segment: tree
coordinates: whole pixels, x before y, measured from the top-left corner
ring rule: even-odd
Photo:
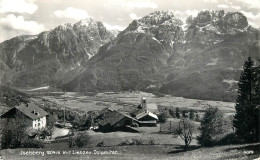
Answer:
[[[194,130],[194,126],[192,122],[190,120],[186,119],[182,119],[181,121],[180,119],[179,125],[176,131],[177,134],[184,140],[185,144],[185,148],[187,148],[190,144],[193,138],[192,137],[193,132]]]
[[[165,112],[161,112],[163,113],[159,114],[158,118],[160,123],[164,123],[166,121],[167,117],[166,113]]]
[[[74,136],[70,135],[69,134],[69,138],[67,140],[67,144],[69,148],[71,148],[76,147],[81,148],[89,143],[90,139],[90,136],[88,134],[78,133],[78,134]]]
[[[74,145],[73,136],[71,135],[69,135],[69,137],[67,141],[67,144],[69,148],[73,148],[75,144]]]
[[[254,108],[253,117],[254,120],[252,121],[254,122],[253,125],[255,127],[255,131],[256,131],[254,136],[255,142],[260,142],[260,64],[259,66],[255,68],[255,72],[256,74],[253,84],[254,89],[253,104]]]
[[[226,123],[223,117],[225,115],[217,108],[208,108],[206,111],[201,123],[201,129],[200,127],[201,132],[200,136],[198,138],[198,142],[203,146],[211,146],[215,144],[224,133],[226,133],[229,128],[227,128]]]
[[[80,129],[84,128],[87,128],[88,124],[87,123],[88,118],[86,114],[81,115],[77,114],[79,115],[75,116],[75,119],[71,122],[74,128],[82,128]]]
[[[170,115],[174,118],[176,118],[176,115],[174,111],[170,109],[169,112]]]
[[[27,120],[21,113],[17,113],[14,119],[9,121],[8,118],[5,118],[1,121],[3,121],[1,124],[2,132],[0,138],[1,136],[1,147],[2,149],[11,148],[17,148],[21,147],[22,143],[22,140],[26,135],[25,131],[28,126],[30,125],[30,121]]]
[[[184,118],[188,118],[187,114],[186,116],[186,111],[184,109],[182,112],[182,117]]]
[[[51,140],[54,131],[56,120],[54,116],[55,115],[50,114],[47,118],[47,137],[48,135]]]
[[[259,81],[257,77],[259,77],[259,73],[255,67],[254,68],[254,63],[251,57],[248,57],[248,59],[245,63],[240,78],[238,85],[238,96],[236,100],[236,113],[234,117],[233,125],[236,129],[236,135],[244,142],[255,142],[259,141],[259,120],[258,122],[259,114],[259,102]]]
[[[180,118],[180,111],[178,107],[176,109],[176,117],[179,118]]]
[[[200,120],[200,118],[197,112],[196,116],[195,121],[199,122]]]
[[[79,135],[75,137],[75,146],[78,146],[76,147],[81,148],[85,145],[83,141],[82,142],[82,138],[81,135]]]
[[[190,109],[189,114],[189,118],[190,120],[194,120],[195,116],[195,113],[193,109]]]

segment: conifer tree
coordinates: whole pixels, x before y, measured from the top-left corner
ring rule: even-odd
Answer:
[[[176,118],[175,112],[174,111],[170,109],[169,112],[170,115],[174,118]]]
[[[193,109],[190,109],[189,114],[189,118],[190,120],[194,120],[195,116],[195,113]]]
[[[195,121],[199,122],[200,120],[200,118],[197,112],[196,116]]]
[[[260,142],[260,66],[254,68],[255,76],[253,83],[254,90],[253,103],[254,109],[253,114],[254,120],[252,121],[254,121],[253,125],[255,126],[255,132],[254,141],[256,142]]]
[[[179,118],[180,118],[180,111],[178,107],[176,109],[176,117]]]
[[[222,135],[227,132],[228,128],[227,129],[226,123],[224,119],[224,114],[217,108],[208,108],[205,112],[205,114],[202,120],[201,125],[201,129],[200,127],[201,132],[200,136],[197,139],[200,145],[201,144],[203,146],[211,146],[216,144],[214,143],[218,143],[220,135]]]
[[[258,138],[259,135],[256,134],[260,133],[257,131],[258,126],[256,126],[258,121],[257,116],[258,115],[256,107],[257,106],[256,101],[256,90],[257,86],[256,79],[257,78],[256,74],[256,70],[254,67],[254,63],[251,57],[248,57],[248,59],[245,63],[243,69],[238,85],[238,95],[235,108],[236,108],[236,113],[234,117],[233,125],[236,129],[236,135],[240,138],[245,142],[256,142]]]
[[[184,110],[182,110],[182,116],[183,118],[187,118],[189,116],[186,115],[186,111]]]

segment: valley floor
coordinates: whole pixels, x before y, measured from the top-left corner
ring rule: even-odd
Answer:
[[[199,131],[194,132],[194,138],[188,151],[183,150],[184,143],[182,139],[172,134],[162,134],[161,132],[168,133],[163,130],[169,130],[169,123],[172,129],[179,121],[179,119],[173,118],[168,118],[167,122],[162,125],[160,124],[156,127],[139,127],[140,133],[117,132],[107,133],[95,132],[90,130],[81,132],[84,134],[88,134],[90,139],[87,145],[83,148],[68,148],[67,139],[60,140],[54,143],[46,143],[44,148],[34,149],[8,149],[0,151],[0,156],[5,160],[11,160],[48,159],[55,159],[59,160],[72,159],[136,159],[161,159],[206,160],[237,159],[253,159],[260,156],[260,144],[236,145],[232,145],[209,148],[200,148],[196,141],[196,137],[199,133]],[[208,101],[182,98],[169,96],[159,97],[149,93],[139,92],[122,92],[116,93],[112,92],[106,93],[100,93],[94,96],[89,96],[81,93],[67,92],[64,96],[64,92],[47,92],[41,93],[37,91],[29,91],[32,96],[30,100],[35,103],[42,105],[44,105],[48,103],[57,107],[69,109],[74,109],[85,112],[96,110],[100,110],[107,107],[117,110],[126,112],[132,108],[136,108],[140,102],[141,97],[146,97],[148,100],[148,109],[157,114],[166,109],[176,109],[176,107],[183,109],[193,109],[202,115],[207,107],[217,107],[228,115],[230,114],[234,114],[234,103],[215,101]],[[120,146],[120,144],[126,140],[131,141],[133,138],[138,139],[142,139],[142,145],[132,145]],[[21,153],[27,151],[36,152],[45,154],[43,155],[20,155]],[[96,147],[100,142],[104,143],[102,147]],[[195,122],[195,128],[199,127],[199,122]],[[151,140],[155,143],[152,145],[150,144]],[[89,154],[83,154],[85,150]],[[53,151],[51,155],[49,151]],[[72,154],[76,152],[80,154]]]

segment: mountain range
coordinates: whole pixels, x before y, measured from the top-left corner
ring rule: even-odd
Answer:
[[[58,84],[60,79],[67,73],[72,74],[71,70],[85,64],[90,58],[96,54],[100,46],[104,45],[115,37],[115,36],[112,32],[108,31],[102,23],[89,18],[90,19],[84,19],[73,25],[69,23],[61,25],[52,30],[35,35],[29,35],[19,36],[3,42],[0,45],[0,52],[1,80],[2,83],[9,83],[15,86],[39,86],[53,84],[53,83]]]
[[[111,91],[136,90],[180,96],[191,98],[217,100],[234,101],[237,93],[237,84],[244,62],[248,56],[252,56],[258,66],[260,59],[259,51],[260,45],[259,29],[254,28],[248,24],[247,18],[241,12],[228,12],[220,11],[202,11],[195,17],[190,16],[184,22],[169,11],[156,11],[138,20],[132,21],[128,27],[117,35],[105,28],[103,24],[92,19],[85,19],[73,25],[69,24],[61,25],[50,31],[31,36],[20,36],[0,43],[0,49],[1,83],[16,86],[35,86],[54,85],[68,91],[96,92]]]

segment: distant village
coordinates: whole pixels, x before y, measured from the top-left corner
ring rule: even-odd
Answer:
[[[116,131],[135,132],[140,132],[135,128],[140,127],[153,127],[157,126],[158,116],[147,109],[147,99],[144,97],[142,97],[138,106],[129,112],[120,112],[116,110],[112,110],[109,108],[105,108],[99,111],[96,115],[91,118],[91,123],[87,129],[93,130],[97,132],[112,132]],[[37,137],[40,138],[40,133],[48,128],[49,113],[40,107],[33,103],[22,103],[17,105],[0,115],[1,119],[1,125],[6,126],[11,126],[15,124],[23,124],[23,128],[26,132],[29,137],[33,138]],[[55,127],[61,127],[70,128],[73,126],[64,120],[64,122],[55,122]],[[48,132],[46,137],[51,136]]]

